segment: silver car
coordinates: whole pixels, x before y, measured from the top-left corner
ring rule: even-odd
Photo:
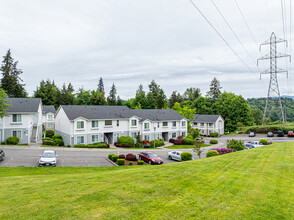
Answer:
[[[182,151],[170,151],[172,152],[168,152],[168,157],[170,160],[174,160],[181,161],[181,155]]]
[[[56,166],[57,161],[57,157],[58,157],[55,152],[54,150],[45,150],[40,157],[38,164],[40,166]]]

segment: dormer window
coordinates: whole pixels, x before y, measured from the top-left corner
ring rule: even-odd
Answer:
[[[53,115],[50,114],[47,116],[48,120],[49,121],[53,121]]]
[[[21,122],[22,117],[21,116],[23,115],[19,114],[13,114],[12,117],[12,122],[19,123],[17,122]]]
[[[77,129],[84,129],[84,121],[77,121]]]
[[[137,121],[138,120],[135,119],[131,120],[131,126],[137,126]]]
[[[146,122],[148,123],[144,123],[144,128],[145,130],[149,130],[150,128],[150,123]]]
[[[185,127],[186,125],[186,121],[182,121],[182,126]]]

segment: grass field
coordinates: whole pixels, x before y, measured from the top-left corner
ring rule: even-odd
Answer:
[[[294,189],[293,185],[294,173],[294,143],[277,143],[272,145],[210,158],[192,161],[155,166],[96,168],[0,168],[0,179],[1,183],[0,192],[0,219],[294,219]]]
[[[173,145],[171,146],[166,147],[164,148],[171,149],[190,149],[194,147],[194,145]],[[211,146],[213,145],[207,144],[202,144],[201,147],[204,147]]]

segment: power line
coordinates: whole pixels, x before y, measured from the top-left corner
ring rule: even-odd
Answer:
[[[224,38],[220,33],[208,19],[201,11],[192,0],[189,0],[191,3],[195,8],[208,23],[218,35],[226,44],[238,58],[248,69],[250,72],[254,73],[251,69],[243,60],[235,51],[230,45]],[[255,74],[257,78],[259,77]]]
[[[222,18],[225,22],[238,41],[243,48],[245,50],[247,54],[251,59],[254,64],[256,63],[252,57],[249,53],[248,51],[243,44],[239,38],[230,25],[227,21],[226,19],[215,3],[213,0],[211,0],[212,3],[217,10],[219,14],[220,14]]]

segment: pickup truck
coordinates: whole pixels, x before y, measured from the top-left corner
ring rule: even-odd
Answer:
[[[288,137],[294,137],[294,132],[293,131],[289,131],[288,133]]]

